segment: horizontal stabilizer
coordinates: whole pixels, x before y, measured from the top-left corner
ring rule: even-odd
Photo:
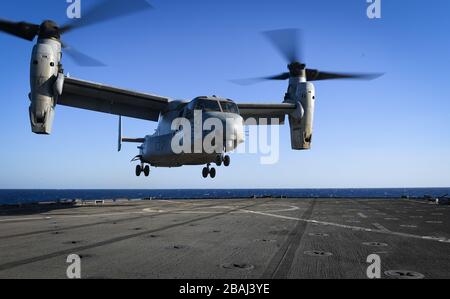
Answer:
[[[122,138],[122,142],[133,143],[143,143],[145,142],[145,138]]]

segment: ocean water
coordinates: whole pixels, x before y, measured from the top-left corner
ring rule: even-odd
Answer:
[[[436,197],[443,196],[450,193],[450,188],[381,188],[377,189],[225,189],[165,190],[0,190],[0,205],[11,204],[55,201],[78,200],[111,199],[145,199],[149,198],[156,199],[203,199],[246,198],[255,196],[260,197],[320,198],[398,198],[403,196],[416,197],[422,197],[426,195]]]

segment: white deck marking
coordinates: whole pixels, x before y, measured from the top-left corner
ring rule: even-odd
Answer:
[[[214,214],[221,213],[225,210],[237,210],[231,213],[245,213],[243,210],[239,209],[239,206],[213,206],[211,207],[204,207],[211,210],[207,211],[203,210],[195,210],[187,211],[179,210],[181,211],[173,210],[169,210],[167,211],[176,214]],[[273,204],[269,205],[261,205],[261,207],[268,206],[283,207],[287,207],[282,209],[266,210],[265,213],[286,212],[298,210],[301,209],[296,206],[281,204]],[[143,212],[150,213],[155,213],[166,212],[163,210],[147,208],[142,210]],[[214,211],[214,209],[219,209],[219,211]]]
[[[17,222],[23,221],[44,220],[57,219],[78,218],[87,218],[92,217],[113,216],[125,215],[136,214],[143,214],[144,212],[119,212],[117,213],[93,214],[81,215],[63,215],[65,216],[59,215],[57,216],[47,217],[19,218],[1,219],[0,222]]]
[[[268,210],[264,212],[268,213],[283,212],[285,212],[299,210],[300,208],[296,206],[281,204],[269,204],[265,205],[261,205],[261,207],[268,206],[288,207],[284,209],[272,210]]]
[[[15,218],[5,219],[1,219],[0,222],[16,222],[25,221],[42,220],[49,220],[53,218],[49,217],[31,217],[29,218]]]
[[[362,218],[368,218],[365,214],[361,213],[358,213],[358,217],[359,216]]]
[[[137,212],[123,212],[111,213],[97,214],[79,215],[70,215],[63,217],[66,218],[78,218],[93,217],[112,216],[128,215],[133,214],[143,214],[143,212],[139,211],[135,211]]]
[[[160,202],[174,204],[187,204],[192,203],[191,201],[187,200],[151,200],[151,202]]]
[[[422,201],[416,200],[406,199],[402,199],[400,200],[411,202],[422,204],[432,205],[436,205],[437,204],[433,201]]]
[[[146,208],[142,210],[143,212],[148,213],[160,213],[164,212],[164,210],[158,209],[148,208]]]
[[[257,214],[264,216],[274,217],[277,218],[289,220],[300,221],[304,222],[318,225],[331,226],[361,231],[378,233],[410,238],[439,242],[450,243],[450,239],[442,237],[437,237],[433,238],[428,236],[423,236],[405,233],[398,232],[388,231],[377,229],[373,229],[361,227],[346,225],[335,223],[320,221],[309,219],[305,219],[294,217],[280,215],[261,212],[248,210],[241,210],[248,213]]]
[[[380,230],[387,231],[389,231],[389,229],[388,229],[382,225],[378,223],[372,223],[372,225],[373,225]]]
[[[409,228],[417,228],[417,225],[400,225],[400,227]]]

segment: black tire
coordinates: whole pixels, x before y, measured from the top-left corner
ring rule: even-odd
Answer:
[[[211,168],[210,171],[210,177],[214,179],[216,176],[216,169],[215,168]]]
[[[230,157],[227,155],[226,155],[223,160],[224,166],[227,167],[230,165],[231,161]]]
[[[206,166],[204,169],[203,167],[202,174],[203,178],[207,178],[209,173],[209,170]]]
[[[141,175],[142,171],[142,169],[140,165],[137,165],[136,168],[136,176],[140,177],[139,176]]]
[[[144,171],[145,176],[148,177],[150,174],[150,168],[148,164],[147,166],[145,166],[143,171]]]
[[[219,168],[222,164],[223,160],[222,156],[217,156],[216,159],[215,163]]]

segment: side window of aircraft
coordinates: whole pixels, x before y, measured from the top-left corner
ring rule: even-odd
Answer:
[[[193,101],[192,101],[185,107],[183,117],[187,119],[192,119],[194,115],[193,110],[194,112],[195,104],[196,104],[195,100]]]
[[[232,102],[221,102],[221,104],[223,112],[233,113],[235,114],[239,114],[239,112],[238,108],[236,104]]]
[[[199,110],[203,111],[205,108],[203,101],[198,101],[196,106],[195,109],[195,110]]]
[[[193,118],[194,114],[192,109],[188,107],[184,110],[184,114],[183,117],[189,120],[192,118]]]

